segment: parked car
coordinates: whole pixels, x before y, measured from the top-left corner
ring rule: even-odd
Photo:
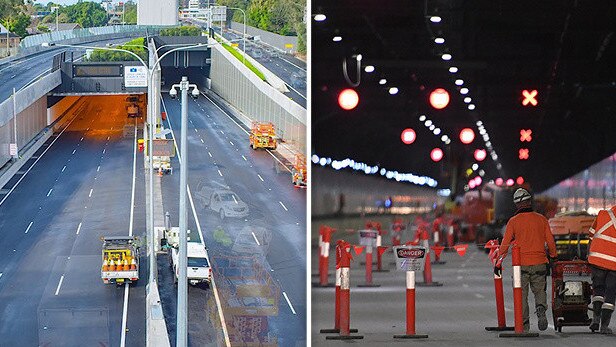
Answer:
[[[204,184],[199,184],[195,193],[196,199],[201,202],[204,207],[214,212],[218,213],[221,220],[229,217],[234,218],[242,218],[248,216],[249,212],[248,205],[244,202],[232,191],[226,187],[225,188],[215,189],[208,187]]]

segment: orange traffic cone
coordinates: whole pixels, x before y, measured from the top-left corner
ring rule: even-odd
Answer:
[[[160,177],[164,176],[163,175],[162,167],[159,167],[158,176]]]
[[[103,271],[105,272],[109,270],[108,263],[107,259],[105,258],[103,262],[102,268],[102,272]]]
[[[136,262],[134,258],[132,258],[131,261],[130,269],[132,270],[136,270]]]
[[[130,267],[129,266],[128,260],[126,259],[124,259],[123,271],[128,271]]]
[[[113,259],[112,258],[109,262],[109,271],[116,271],[116,267],[115,263]]]

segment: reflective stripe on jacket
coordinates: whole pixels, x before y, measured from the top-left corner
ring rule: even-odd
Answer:
[[[589,231],[589,236],[592,241],[591,241],[588,259],[589,263],[602,268],[614,271],[616,271],[616,217],[614,211],[616,211],[616,205],[609,210],[601,210],[597,216],[592,226]]]

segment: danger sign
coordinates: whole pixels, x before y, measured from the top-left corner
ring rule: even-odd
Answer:
[[[378,232],[374,230],[359,230],[360,241],[360,245],[373,247],[376,246],[376,242],[378,234]]]
[[[426,247],[419,246],[406,245],[402,246],[393,246],[396,261],[397,269],[401,271],[423,271],[425,263],[427,251]]]

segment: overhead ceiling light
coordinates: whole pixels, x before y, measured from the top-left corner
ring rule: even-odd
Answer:
[[[325,21],[327,17],[323,14],[317,14],[314,16],[314,20],[320,22]]]
[[[456,73],[458,72],[458,68],[454,66],[453,66],[449,68],[449,72],[452,73]]]
[[[447,135],[444,135],[441,137],[441,141],[445,142],[448,138]]]
[[[442,19],[440,16],[431,16],[430,19],[431,22],[434,23],[440,23]]]
[[[475,162],[472,166],[472,170],[475,171],[479,168],[479,165],[476,163]]]
[[[478,126],[482,126],[483,125],[482,121],[477,121],[476,124]]]
[[[340,36],[335,36],[334,38],[333,36],[333,40],[334,42],[338,42],[342,41],[342,37]]]
[[[442,58],[443,60],[448,61],[452,59],[452,55],[450,54],[446,54],[448,53],[444,54],[443,53]]]
[[[463,85],[464,83],[465,82],[461,79],[456,79],[455,82],[456,85],[459,86]]]
[[[432,125],[432,121],[431,120],[427,120],[426,122],[425,120],[425,126],[428,127]]]
[[[469,97],[465,97],[464,100],[465,103],[469,103],[473,100]]]
[[[379,80],[379,84],[382,85],[386,84],[387,82],[387,80],[383,78]]]
[[[420,121],[422,122],[426,120],[426,116],[425,115],[421,115],[419,118]]]
[[[441,129],[439,128],[435,128],[433,131],[434,135],[439,135],[441,133]]]
[[[389,88],[389,94],[393,95],[397,94],[399,90],[398,89],[397,87],[393,87]]]
[[[464,95],[468,94],[469,90],[468,88],[461,88],[460,91],[461,94]]]
[[[438,44],[443,44],[445,41],[445,39],[440,37],[438,37],[434,39],[434,42]]]
[[[448,139],[445,141],[445,145],[446,143],[447,145],[451,143],[451,141],[452,140]]]
[[[475,109],[475,105],[473,104],[469,104],[468,107],[469,110],[474,110]]]
[[[433,123],[429,128],[430,131],[433,131],[435,129],[435,125]]]
[[[365,72],[369,73],[374,72],[375,69],[374,66],[369,65],[367,66],[366,66],[364,70],[365,70]]]

